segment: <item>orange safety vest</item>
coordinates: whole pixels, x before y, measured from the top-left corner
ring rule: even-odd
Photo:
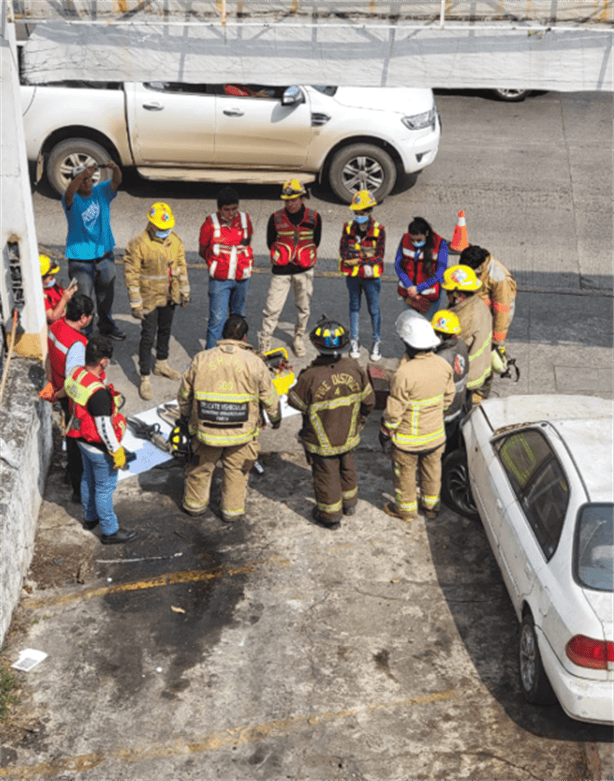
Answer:
[[[274,214],[274,222],[276,230],[276,241],[271,245],[270,255],[272,264],[279,266],[294,264],[304,268],[309,268],[315,265],[317,258],[317,249],[314,242],[314,232],[316,216],[316,211],[305,208],[302,220],[298,225],[292,224],[288,217],[285,208]]]
[[[83,367],[76,367],[66,380],[65,386],[66,392],[70,400],[69,407],[71,414],[70,426],[66,434],[68,437],[79,438],[94,444],[104,444],[97,430],[94,418],[87,409],[87,404],[92,395],[100,389],[106,389],[111,393],[113,405],[111,419],[112,426],[117,439],[121,443],[126,427],[126,418],[119,413],[119,405],[120,395],[112,385],[105,385],[98,376]]]
[[[58,391],[63,388],[65,379],[66,356],[69,350],[77,341],[81,341],[84,346],[87,342],[87,337],[83,334],[67,324],[64,317],[54,323],[49,329],[48,334],[48,344],[49,362],[51,373],[51,380],[54,390]]]
[[[233,221],[231,226],[222,225],[216,212],[207,218],[213,224],[213,239],[207,248],[205,259],[208,265],[210,278],[220,280],[235,280],[239,281],[250,278],[252,274],[253,258],[253,251],[251,247],[242,245],[240,241],[249,237],[247,216],[245,212],[240,212]],[[240,226],[234,224],[239,221]]]
[[[434,271],[427,275],[424,264],[423,248],[417,248],[411,243],[410,233],[405,233],[402,238],[401,244],[403,257],[400,264],[414,285],[420,284],[434,275]],[[440,294],[440,283],[436,282],[433,286],[422,291],[421,295],[433,302],[438,301]],[[433,233],[434,245],[432,249],[433,269],[437,268],[438,255],[442,239],[438,234]],[[399,281],[398,292],[402,297],[407,297],[407,289],[403,283]]]
[[[383,272],[383,258],[372,257],[374,258],[364,260],[359,258],[357,263],[353,265],[349,264],[341,257],[339,261],[339,271],[348,276],[362,278],[378,278],[382,276]],[[354,248],[357,251],[361,249],[371,249],[377,247],[377,240],[381,231],[382,227],[380,223],[370,219],[367,231],[364,236],[360,236],[356,230],[356,237]],[[351,221],[344,225],[344,231],[348,236],[352,235],[352,226],[355,222]]]

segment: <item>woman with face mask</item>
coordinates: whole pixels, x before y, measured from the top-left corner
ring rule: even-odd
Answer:
[[[445,240],[433,231],[429,223],[423,217],[414,217],[400,243],[395,260],[395,268],[399,279],[398,292],[408,306],[423,314],[429,320],[438,309],[442,293],[441,284],[448,262],[448,249]]]
[[[350,301],[350,357],[357,359],[360,355],[359,328],[359,315],[362,295],[364,291],[372,325],[372,345],[370,355],[370,361],[379,361],[381,357],[381,318],[379,302],[382,280],[385,246],[385,228],[371,217],[371,212],[377,204],[372,193],[366,190],[361,190],[354,195],[350,208],[353,212],[353,220],[344,224],[340,245],[339,271],[345,275]]]

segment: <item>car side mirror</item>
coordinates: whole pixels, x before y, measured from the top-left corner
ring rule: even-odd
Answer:
[[[299,87],[295,86],[289,86],[284,92],[282,96],[281,101],[282,105],[297,105],[304,102],[304,96],[302,92]]]

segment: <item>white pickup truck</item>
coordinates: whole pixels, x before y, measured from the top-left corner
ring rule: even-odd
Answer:
[[[74,83],[21,87],[28,160],[36,162],[56,192],[63,193],[75,166],[93,162],[103,163],[110,157],[123,167],[134,166],[145,179],[221,182],[280,183],[295,176],[305,181],[327,181],[338,198],[347,203],[358,189],[370,189],[379,201],[391,191],[399,175],[418,172],[435,160],[440,136],[440,123],[431,89],[291,86],[285,87],[248,84],[126,83]]]

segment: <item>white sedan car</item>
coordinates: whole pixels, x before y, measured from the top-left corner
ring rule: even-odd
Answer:
[[[542,704],[554,701],[554,694],[567,714],[577,720],[607,724],[614,724],[613,473],[612,402],[593,397],[548,395],[487,400],[471,412],[462,426],[465,451],[454,451],[445,459],[442,491],[445,502],[464,515],[479,514],[521,625],[519,644],[519,676],[522,692],[530,703]]]

